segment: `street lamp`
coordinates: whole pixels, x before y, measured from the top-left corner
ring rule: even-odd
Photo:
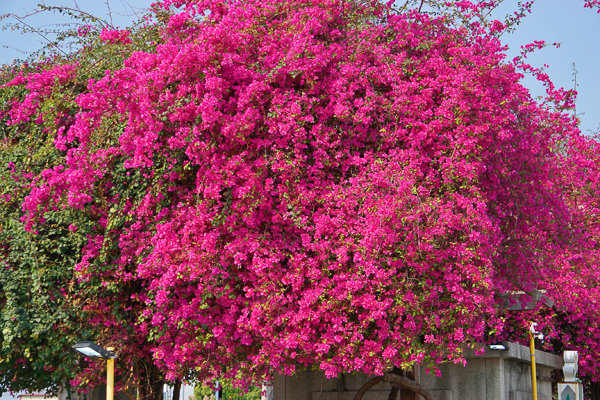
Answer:
[[[537,338],[543,341],[544,335],[540,332],[536,332],[537,323],[530,321],[529,338],[530,338],[531,364],[532,383],[533,391],[533,400],[537,400],[537,384],[536,369],[535,352],[535,348],[534,339]]]
[[[513,292],[503,293],[498,296],[503,300],[503,308],[509,311],[527,311],[535,309],[540,303],[554,310],[555,311],[560,310],[555,304],[553,300],[547,296],[545,290],[534,290],[531,296],[524,292]],[[530,343],[530,350],[531,368],[533,396],[533,400],[537,400],[537,383],[534,339],[537,338],[543,340],[545,336],[536,330],[537,323],[530,321],[529,335]],[[527,302],[521,300],[531,300]]]
[[[107,361],[107,387],[106,400],[114,400],[114,359],[117,357],[112,346],[105,349],[90,341],[82,341],[76,343],[72,348],[86,356],[103,359]]]

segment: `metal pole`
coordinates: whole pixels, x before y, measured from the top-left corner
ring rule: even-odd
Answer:
[[[106,400],[114,400],[114,359],[108,359],[107,362],[107,385]],[[110,351],[114,351],[114,347],[108,347],[107,350]]]
[[[536,371],[535,352],[534,337],[535,325],[536,324],[532,323],[529,334],[530,339],[531,365],[532,382],[533,394],[533,400],[537,400],[537,386]]]

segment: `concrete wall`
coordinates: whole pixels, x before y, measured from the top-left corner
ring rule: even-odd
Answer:
[[[425,367],[421,366],[415,379],[430,390],[436,400],[530,400],[532,396],[531,374],[529,348],[510,342],[507,350],[501,351],[486,350],[485,355],[477,356],[471,351],[466,351],[467,365],[447,363],[440,366],[443,375],[439,378],[425,374]],[[326,379],[323,372],[316,370],[298,372],[293,378],[277,374],[274,378],[273,400],[351,400],[362,385],[372,378],[362,373],[342,374],[338,379]],[[552,400],[552,371],[561,369],[563,364],[562,357],[536,350],[536,359],[538,382],[538,400]],[[386,383],[382,383],[368,391],[362,400],[387,400],[391,386]]]
[[[362,373],[348,374],[344,374],[338,379],[326,379],[324,374],[320,371],[312,370],[299,372],[292,377],[281,375],[275,375],[273,383],[273,400],[352,400],[357,391],[367,382],[372,378]],[[387,400],[391,386],[387,383],[381,383],[370,390],[363,398],[363,400]]]
[[[503,358],[468,359],[468,364],[464,367],[452,364],[441,365],[442,376],[438,378],[423,374],[421,384],[430,389],[436,400],[477,400],[481,399],[492,400],[531,400],[532,396],[531,371],[531,366],[517,360]],[[537,370],[538,382],[538,400],[552,400],[552,388],[551,375],[552,369],[538,365]]]

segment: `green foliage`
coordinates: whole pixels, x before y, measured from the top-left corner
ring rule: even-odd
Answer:
[[[48,388],[51,392],[57,390],[58,386],[72,377],[77,357],[68,350],[76,338],[89,338],[93,334],[80,319],[77,304],[71,301],[74,293],[80,290],[80,286],[73,278],[73,268],[86,241],[85,233],[89,227],[76,213],[53,210],[47,213],[47,224],[36,233],[25,232],[20,205],[29,192],[31,181],[44,170],[61,164],[64,156],[53,146],[54,132],[50,123],[59,111],[75,107],[72,101],[73,91],[57,91],[41,106],[41,111],[47,114],[46,122],[30,125],[25,130],[23,126],[7,126],[7,115],[1,113],[0,132],[2,139],[0,150],[0,178],[3,183],[0,187],[0,273],[0,389],[23,390],[39,390]],[[25,96],[25,89],[19,86],[0,89],[0,110],[4,111],[10,102]],[[80,229],[76,232],[69,231],[69,224],[79,223]],[[12,77],[9,73],[1,78],[3,83]],[[24,174],[30,174],[31,179],[22,178]]]
[[[75,101],[77,96],[86,92],[89,80],[102,78],[106,71],[122,67],[124,61],[136,50],[151,52],[159,42],[158,28],[140,23],[131,28],[132,44],[118,45],[101,42],[99,32],[106,24],[87,15],[69,13],[72,17],[91,25],[87,34],[82,35],[75,29],[63,31],[58,41],[75,40],[77,51],[70,53],[56,51],[57,44],[50,45],[24,62],[5,67],[0,72],[0,204],[0,391],[38,391],[44,389],[53,394],[69,383],[86,365],[70,348],[77,340],[97,339],[102,333],[87,322],[91,315],[83,310],[94,298],[102,282],[79,282],[75,269],[90,235],[97,234],[98,216],[89,207],[83,210],[66,209],[58,205],[46,212],[44,216],[46,222],[28,233],[22,220],[24,214],[21,205],[35,183],[44,183],[42,171],[64,165],[66,152],[57,149],[54,143],[59,126],[68,129],[79,109]],[[4,86],[18,75],[31,76],[67,64],[76,65],[74,77],[60,85],[54,85],[50,94],[36,100],[36,109],[29,121],[10,125],[10,113],[15,104],[23,103],[30,91],[26,84]],[[110,134],[102,139],[109,142]]]
[[[214,399],[214,391],[210,387],[202,385],[198,385],[194,387],[193,393],[196,400],[200,400],[204,399],[205,396],[213,396]]]
[[[233,387],[230,383],[226,382],[223,384],[222,399],[225,400],[259,400],[261,396],[261,388],[258,386],[250,387],[246,393],[241,389]],[[203,400],[207,395],[212,400],[215,398],[213,389],[207,386],[201,385],[197,385],[194,389],[194,394],[195,400]]]

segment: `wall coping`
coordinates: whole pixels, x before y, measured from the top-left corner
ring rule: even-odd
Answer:
[[[482,355],[475,355],[475,349],[465,349],[463,355],[464,359],[475,358],[502,358],[509,359],[528,364],[531,362],[530,353],[530,348],[513,342],[504,342],[507,346],[507,350],[490,350],[489,348],[485,348],[485,353]],[[535,355],[536,359],[536,365],[547,367],[553,369],[562,369],[563,365],[563,358],[560,356],[539,350],[536,349]]]

